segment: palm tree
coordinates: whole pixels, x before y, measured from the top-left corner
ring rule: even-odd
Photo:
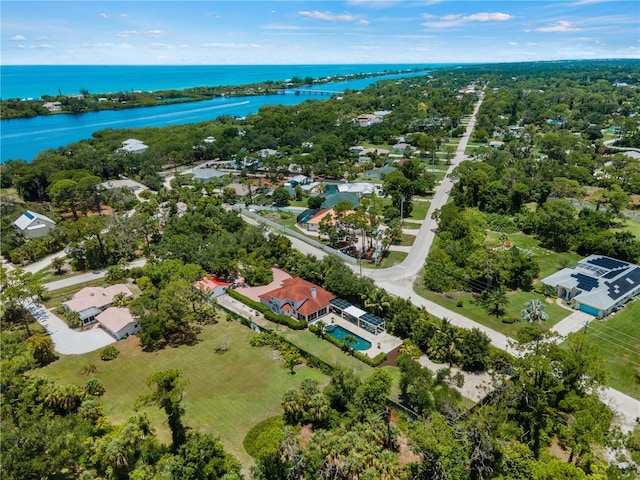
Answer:
[[[527,321],[531,323],[538,322],[542,322],[548,320],[549,316],[545,311],[545,305],[538,299],[534,299],[525,303],[525,308],[521,312],[522,319]]]
[[[364,307],[367,309],[372,309],[377,315],[382,316],[387,308],[391,306],[390,302],[390,298],[383,289],[375,288],[365,294],[361,295],[364,301]]]
[[[450,367],[452,367],[454,362],[458,359],[460,353],[458,346],[462,339],[456,327],[452,325],[450,320],[444,317],[439,328],[439,333],[443,338],[445,347],[444,354],[444,360],[448,362]]]
[[[50,265],[51,267],[54,271],[55,275],[60,275],[62,274],[62,270],[65,264],[65,260],[61,257],[57,257],[52,260]]]
[[[346,335],[342,338],[342,342],[346,347],[348,352],[352,353],[353,352],[353,348],[357,343],[357,341],[354,335]]]

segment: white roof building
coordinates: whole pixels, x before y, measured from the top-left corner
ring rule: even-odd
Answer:
[[[96,316],[96,319],[99,323],[101,327],[117,340],[121,340],[139,332],[140,330],[138,319],[132,315],[128,308],[122,307],[109,307],[101,313]]]
[[[148,146],[141,141],[136,139],[128,139],[122,142],[122,146],[118,151],[124,152],[137,153],[141,153],[147,150]]]
[[[48,234],[55,226],[55,222],[46,216],[38,213],[27,210],[19,218],[14,221],[14,225],[20,230],[25,238],[29,239],[42,237]]]
[[[557,288],[557,296],[573,303],[574,308],[598,317],[604,317],[623,305],[637,295],[640,291],[640,266],[601,255],[590,255],[571,268],[565,268],[543,279],[541,283]]]

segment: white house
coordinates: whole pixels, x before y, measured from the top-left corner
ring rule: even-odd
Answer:
[[[118,340],[126,338],[139,332],[140,329],[137,317],[132,315],[128,308],[122,307],[109,307],[101,313],[96,316],[96,319],[99,323],[101,328]]]
[[[43,215],[27,210],[16,220],[14,221],[14,225],[20,230],[26,239],[39,238],[48,234],[56,225],[54,221],[44,215]]]
[[[556,289],[558,297],[571,302],[574,308],[601,318],[611,313],[622,306],[640,293],[640,266],[601,255],[590,255],[571,268],[565,268],[543,279],[542,283]]]
[[[195,285],[202,293],[210,298],[216,298],[226,293],[227,289],[231,284],[222,280],[216,276],[212,275],[212,276],[201,279],[196,282]]]
[[[128,139],[122,142],[123,146],[118,150],[121,152],[137,153],[141,153],[147,150],[148,146],[141,141],[136,139]]]

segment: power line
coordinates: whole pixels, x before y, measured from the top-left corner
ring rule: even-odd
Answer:
[[[640,338],[633,337],[633,336],[620,331],[603,323],[598,323],[598,328],[603,328],[614,331],[619,334],[626,336],[637,342],[640,342]]]
[[[599,331],[597,327],[596,329],[595,327],[591,329],[596,331],[595,332],[602,335],[606,337],[616,341],[616,342],[620,342],[620,344],[631,347],[634,347],[634,345],[630,343],[626,340],[624,339],[620,339],[614,336],[609,333],[604,331]],[[640,354],[640,350],[636,350],[639,352]]]
[[[616,346],[616,347],[627,351],[633,354],[638,354],[638,350],[632,350],[625,346],[619,344],[605,337],[600,336],[594,332],[592,331],[591,330],[590,334],[604,341]],[[639,364],[635,362],[631,361],[629,362],[635,365],[640,365],[640,364]]]

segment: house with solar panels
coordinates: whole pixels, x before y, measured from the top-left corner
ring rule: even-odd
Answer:
[[[590,255],[571,268],[565,268],[543,279],[541,283],[551,286],[557,290],[558,297],[572,303],[574,308],[601,318],[613,312],[632,299],[640,292],[640,266],[601,255]]]
[[[21,232],[26,239],[39,238],[48,234],[55,226],[55,222],[46,216],[27,210],[16,220],[13,223]]]

